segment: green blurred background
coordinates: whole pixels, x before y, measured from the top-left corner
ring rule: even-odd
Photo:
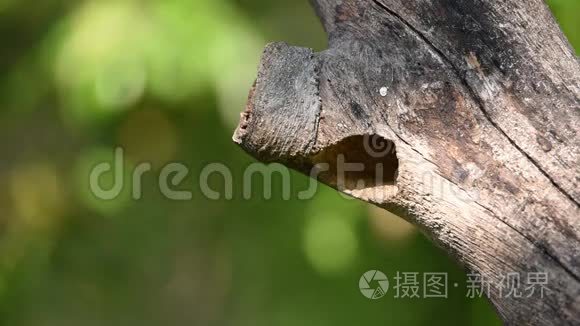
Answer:
[[[242,176],[245,167],[254,161],[234,145],[230,139],[255,74],[262,48],[269,41],[279,40],[320,50],[325,48],[325,35],[306,0],[67,0],[0,0],[0,154],[0,325],[140,325],[464,325],[496,325],[500,324],[487,300],[466,299],[465,273],[410,225],[385,212],[345,198],[322,186],[314,199],[284,201],[279,190],[271,200],[242,198]],[[448,299],[396,299],[391,290],[383,299],[371,301],[362,296],[357,286],[360,275],[370,269],[380,269],[391,278],[398,272],[448,272],[450,284],[459,283],[457,288],[450,286]],[[116,146],[125,148],[128,168],[140,162],[152,162],[155,171],[145,175],[142,200],[131,200],[127,190],[116,201],[97,200],[87,189],[89,169],[97,163],[111,159]],[[225,163],[234,173],[234,200],[209,200],[199,191],[199,175],[204,165],[214,162]],[[181,188],[193,191],[193,200],[178,202],[163,198],[156,183],[160,168],[167,162],[183,162],[191,171]],[[580,0],[551,0],[550,4],[572,43],[580,48]],[[308,178],[292,173],[293,193],[306,188]],[[218,177],[209,179],[214,189],[223,189],[223,182]]]

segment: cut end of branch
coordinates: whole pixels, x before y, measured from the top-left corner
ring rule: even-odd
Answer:
[[[241,115],[240,124],[234,134],[233,140],[250,154],[263,161],[280,161],[284,162],[294,157],[302,156],[312,150],[317,130],[318,118],[320,111],[320,100],[318,86],[319,62],[311,49],[290,46],[285,43],[272,43],[267,46],[263,54],[256,82],[250,93],[246,109]]]
[[[235,131],[232,139],[235,143],[240,145],[242,144],[242,140],[247,132],[248,127],[250,118],[252,113],[253,104],[253,100],[256,87],[256,80],[249,91],[248,99],[245,110],[240,114],[240,121]]]

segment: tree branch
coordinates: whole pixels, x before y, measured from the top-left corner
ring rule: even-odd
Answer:
[[[329,49],[319,53],[279,43],[269,45],[264,53],[257,80],[234,138],[249,153],[266,162],[281,162],[306,174],[323,163],[330,167],[317,175],[318,179],[348,194],[392,211],[415,223],[470,270],[479,273],[492,285],[489,297],[506,323],[517,325],[576,325],[580,323],[580,152],[580,64],[543,1],[430,0],[313,0],[314,5],[329,35]],[[537,272],[547,272],[549,282],[545,293],[519,297],[505,294],[505,277],[513,272],[521,276],[522,288],[530,285],[527,276]],[[343,171],[344,163],[361,163],[364,171]]]

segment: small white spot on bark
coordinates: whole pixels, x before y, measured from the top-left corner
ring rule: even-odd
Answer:
[[[386,96],[388,92],[388,88],[386,87],[382,87],[380,90],[380,95],[384,97]]]

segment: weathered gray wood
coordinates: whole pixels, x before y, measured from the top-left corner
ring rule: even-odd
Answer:
[[[320,180],[348,194],[392,211],[416,224],[468,269],[479,273],[492,284],[490,299],[505,322],[511,325],[580,325],[580,63],[542,0],[517,1],[513,0],[315,0],[314,5],[329,35],[329,49],[319,53],[278,43],[269,45],[264,54],[258,77],[234,140],[259,160],[280,162],[306,173],[318,163],[329,163],[334,167],[318,176]],[[502,278],[511,273],[519,273],[525,285],[527,274],[540,271],[548,273],[549,281],[544,296],[516,297],[501,293]],[[347,162],[363,163],[367,172],[347,173],[343,181],[335,167],[339,154],[344,154]],[[377,140],[395,147],[379,156],[381,143],[368,146]],[[381,175],[377,177],[377,164],[382,164]]]

